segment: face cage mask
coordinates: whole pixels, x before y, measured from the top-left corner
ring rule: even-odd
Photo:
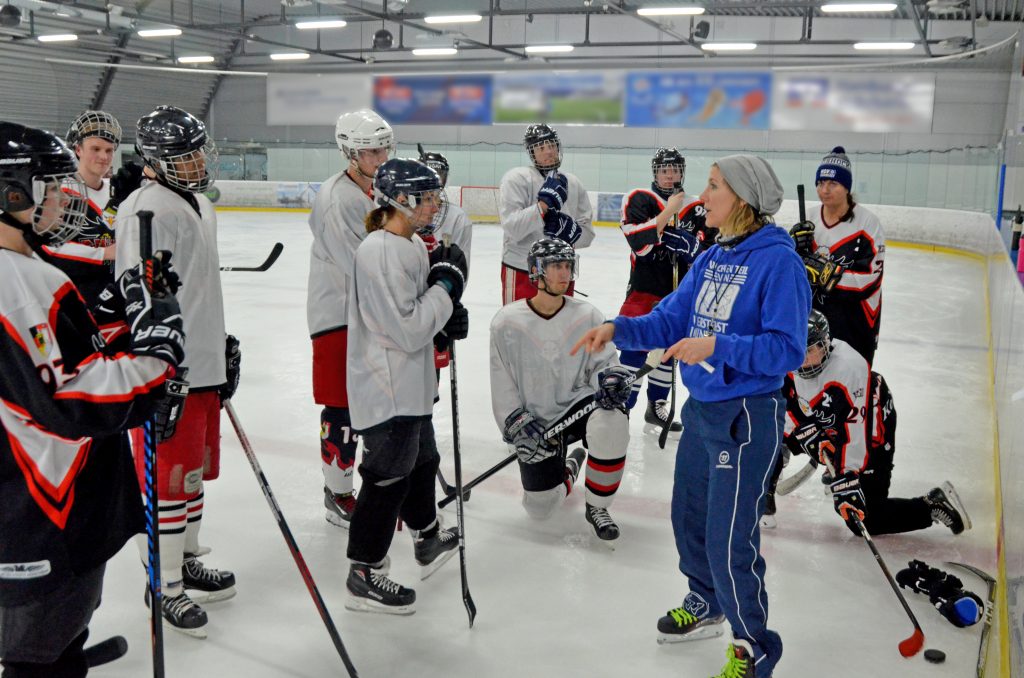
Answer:
[[[805,378],[811,378],[816,376],[823,371],[831,353],[831,340],[819,341],[808,346],[808,350],[815,347],[820,348],[822,356],[820,362],[816,365],[805,368],[801,367],[797,372],[798,376]]]
[[[59,246],[69,241],[79,234],[84,226],[87,212],[88,196],[86,185],[74,175],[46,175],[32,178],[32,186],[34,207],[31,224],[32,232],[46,245]],[[61,217],[50,226],[41,223],[48,209],[46,205],[48,193],[60,190],[63,194],[62,199],[66,202]]]
[[[367,179],[374,180],[374,175],[365,173],[360,166],[359,161],[360,153],[364,151],[380,149],[385,149],[387,156],[380,164],[382,164],[393,157],[396,151],[396,146],[392,140],[385,145],[381,146],[368,146],[356,148],[347,146],[344,150],[344,155],[349,162],[350,166],[355,168],[360,175]]]
[[[437,195],[437,199],[439,206],[443,206],[442,192],[438,190],[436,191],[426,191],[418,193],[403,194],[407,197],[408,204],[403,204],[397,200],[387,197],[386,198],[387,203],[395,208],[409,219],[413,224],[414,229],[419,233],[421,229],[430,228],[430,233],[433,233],[433,223],[440,223],[436,219],[423,225],[419,225],[415,224],[416,219],[415,212],[424,196],[433,193]]]
[[[219,168],[218,161],[219,155],[213,140],[208,138],[202,148],[174,156],[159,159],[157,172],[160,177],[168,186],[182,191],[194,193],[201,193],[209,189],[215,181]]]
[[[546,283],[546,269],[550,264],[567,261],[570,261],[572,265],[569,282],[576,280],[579,274],[580,266],[579,254],[574,254],[573,258],[569,260],[561,256],[557,256],[539,257],[536,261],[538,272],[535,273],[531,271],[529,275],[530,280],[537,282],[544,279]]]
[[[680,191],[685,181],[685,170],[684,166],[676,163],[666,163],[654,167],[652,171],[653,179],[655,185],[658,189],[660,191],[668,192],[669,196],[673,193],[677,192],[677,187]],[[678,169],[680,173],[680,178],[670,189],[662,188],[658,180],[658,170],[664,167],[674,167]]]
[[[437,229],[443,224],[449,210],[450,203],[443,189],[439,191],[439,197],[440,205],[438,210],[431,222],[417,229],[417,233],[422,237],[426,237],[433,236]]]
[[[543,173],[559,169],[563,159],[562,147],[560,141],[550,139],[546,139],[541,141],[531,144],[526,147],[532,163],[539,171]],[[535,149],[549,143],[554,144],[557,149],[557,160],[554,164],[548,165],[542,165],[537,162],[535,153]]]
[[[118,122],[110,116],[99,115],[95,112],[90,111],[76,121],[74,127],[77,134],[76,144],[81,144],[89,137],[94,136],[113,143],[116,149],[121,143],[122,130]]]

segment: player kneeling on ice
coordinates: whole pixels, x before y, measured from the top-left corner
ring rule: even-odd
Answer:
[[[351,565],[346,584],[349,595],[347,609],[405,615],[414,612],[415,592],[389,579],[387,556],[399,516],[414,531],[414,554],[424,579],[454,554],[458,544],[458,529],[441,529],[436,512],[434,481],[439,462],[432,421],[432,407],[438,389],[434,365],[434,343],[442,332],[448,341],[466,338],[469,316],[459,302],[464,289],[467,267],[465,255],[457,245],[441,245],[429,254],[416,230],[431,222],[439,207],[441,182],[436,172],[417,160],[391,159],[379,166],[373,183],[377,207],[365,217],[367,236],[356,250],[348,315],[348,395],[353,428],[363,437],[364,455],[358,470],[363,481],[351,522],[347,554]]]
[[[565,454],[570,444],[581,440],[590,453],[586,474],[586,518],[600,539],[611,542],[619,537],[619,529],[607,512],[622,477],[629,434],[625,405],[630,393],[632,371],[620,365],[612,345],[597,353],[571,356],[568,351],[590,326],[603,322],[603,315],[591,304],[565,295],[577,271],[577,257],[571,245],[560,239],[543,238],[533,243],[528,254],[528,266],[536,291],[532,298],[513,302],[498,311],[491,323],[491,385],[493,413],[506,442],[516,449],[524,491],[523,506],[532,518],[548,518],[571,491],[588,453],[582,447]],[[560,421],[568,424],[557,436],[545,439],[546,429]],[[590,402],[599,406],[586,414]]]
[[[895,445],[896,413],[892,396],[882,375],[871,370],[865,358],[844,340],[830,338],[829,321],[821,311],[813,310],[809,316],[806,359],[802,367],[788,377],[784,389],[787,411],[785,446],[792,452],[806,454],[827,468],[826,459],[836,471],[836,478],[824,477],[834,501],[835,508],[855,535],[861,536],[853,518],[858,516],[872,536],[921,530],[940,522],[957,535],[970,528],[970,520],[951,482],[932,489],[926,496],[905,499],[889,497]],[[780,462],[775,469],[776,479],[781,469]]]

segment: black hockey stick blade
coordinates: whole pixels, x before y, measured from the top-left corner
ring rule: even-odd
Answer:
[[[90,668],[96,667],[116,660],[125,655],[128,649],[128,645],[126,639],[122,636],[114,636],[105,640],[88,647],[84,651],[89,669]]]
[[[442,472],[439,467],[436,474],[438,482],[441,487],[442,491],[446,496],[455,494],[455,486],[448,483],[444,477]],[[471,490],[464,490],[463,495],[463,501],[468,502],[471,495]]]
[[[270,253],[264,262],[260,265],[256,267],[245,267],[223,266],[219,269],[223,272],[262,272],[268,270],[277,260],[281,254],[284,247],[282,243],[278,242],[273,247]]]
[[[787,495],[793,492],[809,478],[813,475],[817,468],[818,462],[812,459],[801,469],[792,475],[780,480],[776,489],[776,495],[782,496]]]

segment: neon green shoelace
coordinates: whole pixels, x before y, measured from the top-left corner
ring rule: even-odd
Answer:
[[[677,626],[681,627],[685,625],[698,623],[699,619],[698,618],[681,607],[669,611],[669,614],[675,622]]]
[[[727,650],[727,656],[728,660],[721,672],[716,678],[744,678],[749,675],[748,672],[752,660],[749,658],[743,659],[736,657],[734,645],[730,644]]]

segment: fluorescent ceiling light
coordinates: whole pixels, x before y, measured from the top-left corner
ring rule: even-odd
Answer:
[[[458,50],[454,47],[435,47],[433,48],[417,48],[412,50],[412,54],[416,56],[449,56],[457,54]]]
[[[895,3],[828,3],[821,6],[821,11],[827,13],[889,12],[895,10],[897,6]]]
[[[915,48],[915,42],[858,42],[853,45],[854,49],[859,50],[907,50]]]
[[[322,20],[299,21],[295,23],[295,27],[302,30],[315,29],[344,28],[347,24],[347,21],[338,19],[326,19]]]
[[[482,16],[478,14],[466,14],[464,15],[442,15],[428,16],[424,18],[424,22],[428,24],[472,23],[478,22],[482,20]]]
[[[309,58],[311,55],[307,52],[285,52],[281,53],[271,53],[270,56],[271,60],[279,61],[292,60],[304,60]]]
[[[170,28],[142,29],[137,31],[137,35],[141,37],[171,37],[180,36],[183,32],[178,28],[172,27]]]
[[[47,35],[41,35],[37,36],[37,40],[41,42],[59,42],[76,41],[79,37],[75,34],[49,34]]]
[[[182,56],[177,59],[178,62],[184,64],[211,63],[215,61],[215,57],[208,55],[194,55],[192,56]]]
[[[574,50],[574,46],[570,44],[562,44],[560,45],[530,45],[525,47],[525,51],[528,53],[538,54],[545,53],[566,53]]]
[[[704,14],[706,8],[699,6],[694,6],[664,6],[644,7],[637,9],[637,14],[641,16],[656,16],[699,15]]]
[[[712,42],[701,44],[701,48],[708,51],[749,51],[757,48],[757,44],[750,42],[726,42],[716,43]]]

